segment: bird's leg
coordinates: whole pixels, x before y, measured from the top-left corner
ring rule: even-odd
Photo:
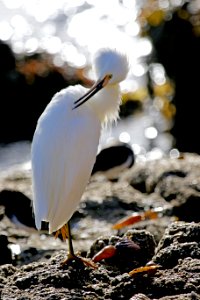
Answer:
[[[62,266],[63,266],[73,260],[77,260],[82,262],[87,266],[94,268],[97,268],[97,266],[92,260],[82,257],[78,255],[75,255],[73,247],[72,240],[71,231],[69,222],[67,222],[67,224],[63,226],[60,230],[57,231],[55,237],[57,237],[61,232],[62,237],[64,241],[68,238],[68,242],[69,252],[66,259],[62,262]]]
[[[75,259],[76,257],[74,253],[74,251],[72,241],[71,230],[69,222],[66,224],[66,225],[68,236],[68,244],[69,250],[68,259]],[[63,263],[64,265],[64,262]]]

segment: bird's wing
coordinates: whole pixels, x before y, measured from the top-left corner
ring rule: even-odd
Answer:
[[[33,185],[33,203],[37,229],[40,229],[42,220],[49,222],[49,231],[52,232],[57,230],[65,224],[71,217],[76,208],[88,182],[96,156],[101,127],[100,122],[92,110],[86,104],[72,111],[72,103],[86,91],[81,86],[75,86],[67,89],[63,92],[56,95],[55,99],[48,106],[39,120],[34,136],[32,146],[32,163]]]

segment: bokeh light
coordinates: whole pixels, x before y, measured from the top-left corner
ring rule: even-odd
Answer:
[[[152,126],[145,129],[145,134],[146,138],[151,139],[155,139],[157,137],[158,133],[157,129],[154,127]]]
[[[129,133],[127,132],[121,132],[119,136],[119,139],[120,141],[125,143],[129,143],[131,139]]]
[[[138,17],[141,11],[143,1],[131,0],[104,0],[100,1],[90,0],[76,0],[72,1],[68,0],[45,0],[41,1],[35,0],[2,0],[0,3],[1,14],[0,29],[0,39],[10,44],[14,52],[18,57],[22,55],[32,56],[35,53],[47,53],[55,67],[62,68],[66,67],[65,76],[72,68],[81,70],[83,76],[90,80],[94,80],[94,75],[90,66],[92,57],[95,51],[102,47],[114,47],[127,53],[129,58],[130,70],[127,78],[120,84],[123,94],[123,99],[134,105],[135,100],[141,102],[141,107],[144,107],[143,116],[132,116],[128,122],[118,127],[114,127],[111,132],[107,131],[103,139],[104,142],[111,137],[120,141],[130,143],[134,145],[135,151],[141,160],[145,159],[150,143],[162,145],[167,138],[159,138],[162,134],[162,130],[167,130],[160,114],[161,109],[166,111],[163,95],[159,94],[160,90],[157,87],[157,93],[151,104],[147,86],[148,76],[149,74],[153,84],[166,89],[167,81],[165,71],[162,65],[157,63],[152,63],[149,68],[147,58],[151,56],[153,48],[152,42],[147,35],[141,35],[141,25]],[[174,6],[179,5],[180,1],[175,1],[159,0],[159,8],[168,9],[172,2]],[[198,6],[198,2],[190,8],[194,10]]]

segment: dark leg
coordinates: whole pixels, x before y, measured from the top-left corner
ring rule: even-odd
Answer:
[[[63,266],[73,260],[78,260],[85,264],[87,266],[89,266],[93,268],[97,268],[97,266],[92,260],[79,256],[75,255],[74,252],[72,241],[72,239],[70,225],[69,220],[68,223],[61,228],[61,229],[56,232],[56,237],[61,233],[63,240],[66,240],[67,237],[68,239],[69,252],[66,259],[61,263],[62,265]]]
[[[67,255],[73,258],[75,257],[72,241],[71,230],[69,220],[66,225],[66,226],[68,233],[68,241],[69,251],[69,255]]]

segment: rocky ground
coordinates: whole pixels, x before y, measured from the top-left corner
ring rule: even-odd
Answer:
[[[78,261],[74,261],[64,267],[60,264],[66,256],[67,244],[59,239],[55,239],[44,232],[40,234],[35,231],[30,232],[20,228],[10,220],[8,211],[4,206],[0,206],[0,299],[6,300],[13,299],[19,300],[40,299],[117,299],[145,300],[160,299],[164,300],[171,299],[200,299],[200,222],[200,156],[186,153],[178,158],[163,158],[159,160],[137,163],[128,171],[121,174],[117,182],[111,182],[100,176],[92,179],[85,192],[79,206],[72,219],[72,231],[75,250],[81,252],[82,256],[92,258],[103,249],[114,249],[114,256],[95,263],[99,267],[95,269],[86,266]],[[0,182],[0,202],[6,199],[13,199],[19,206],[24,207],[21,202],[24,196],[31,198],[31,182],[30,173],[17,169],[7,172],[1,173]],[[151,218],[117,230],[112,229],[112,225],[135,212],[142,213],[153,209],[158,209],[157,218],[152,214]],[[140,268],[150,264],[152,268]]]

